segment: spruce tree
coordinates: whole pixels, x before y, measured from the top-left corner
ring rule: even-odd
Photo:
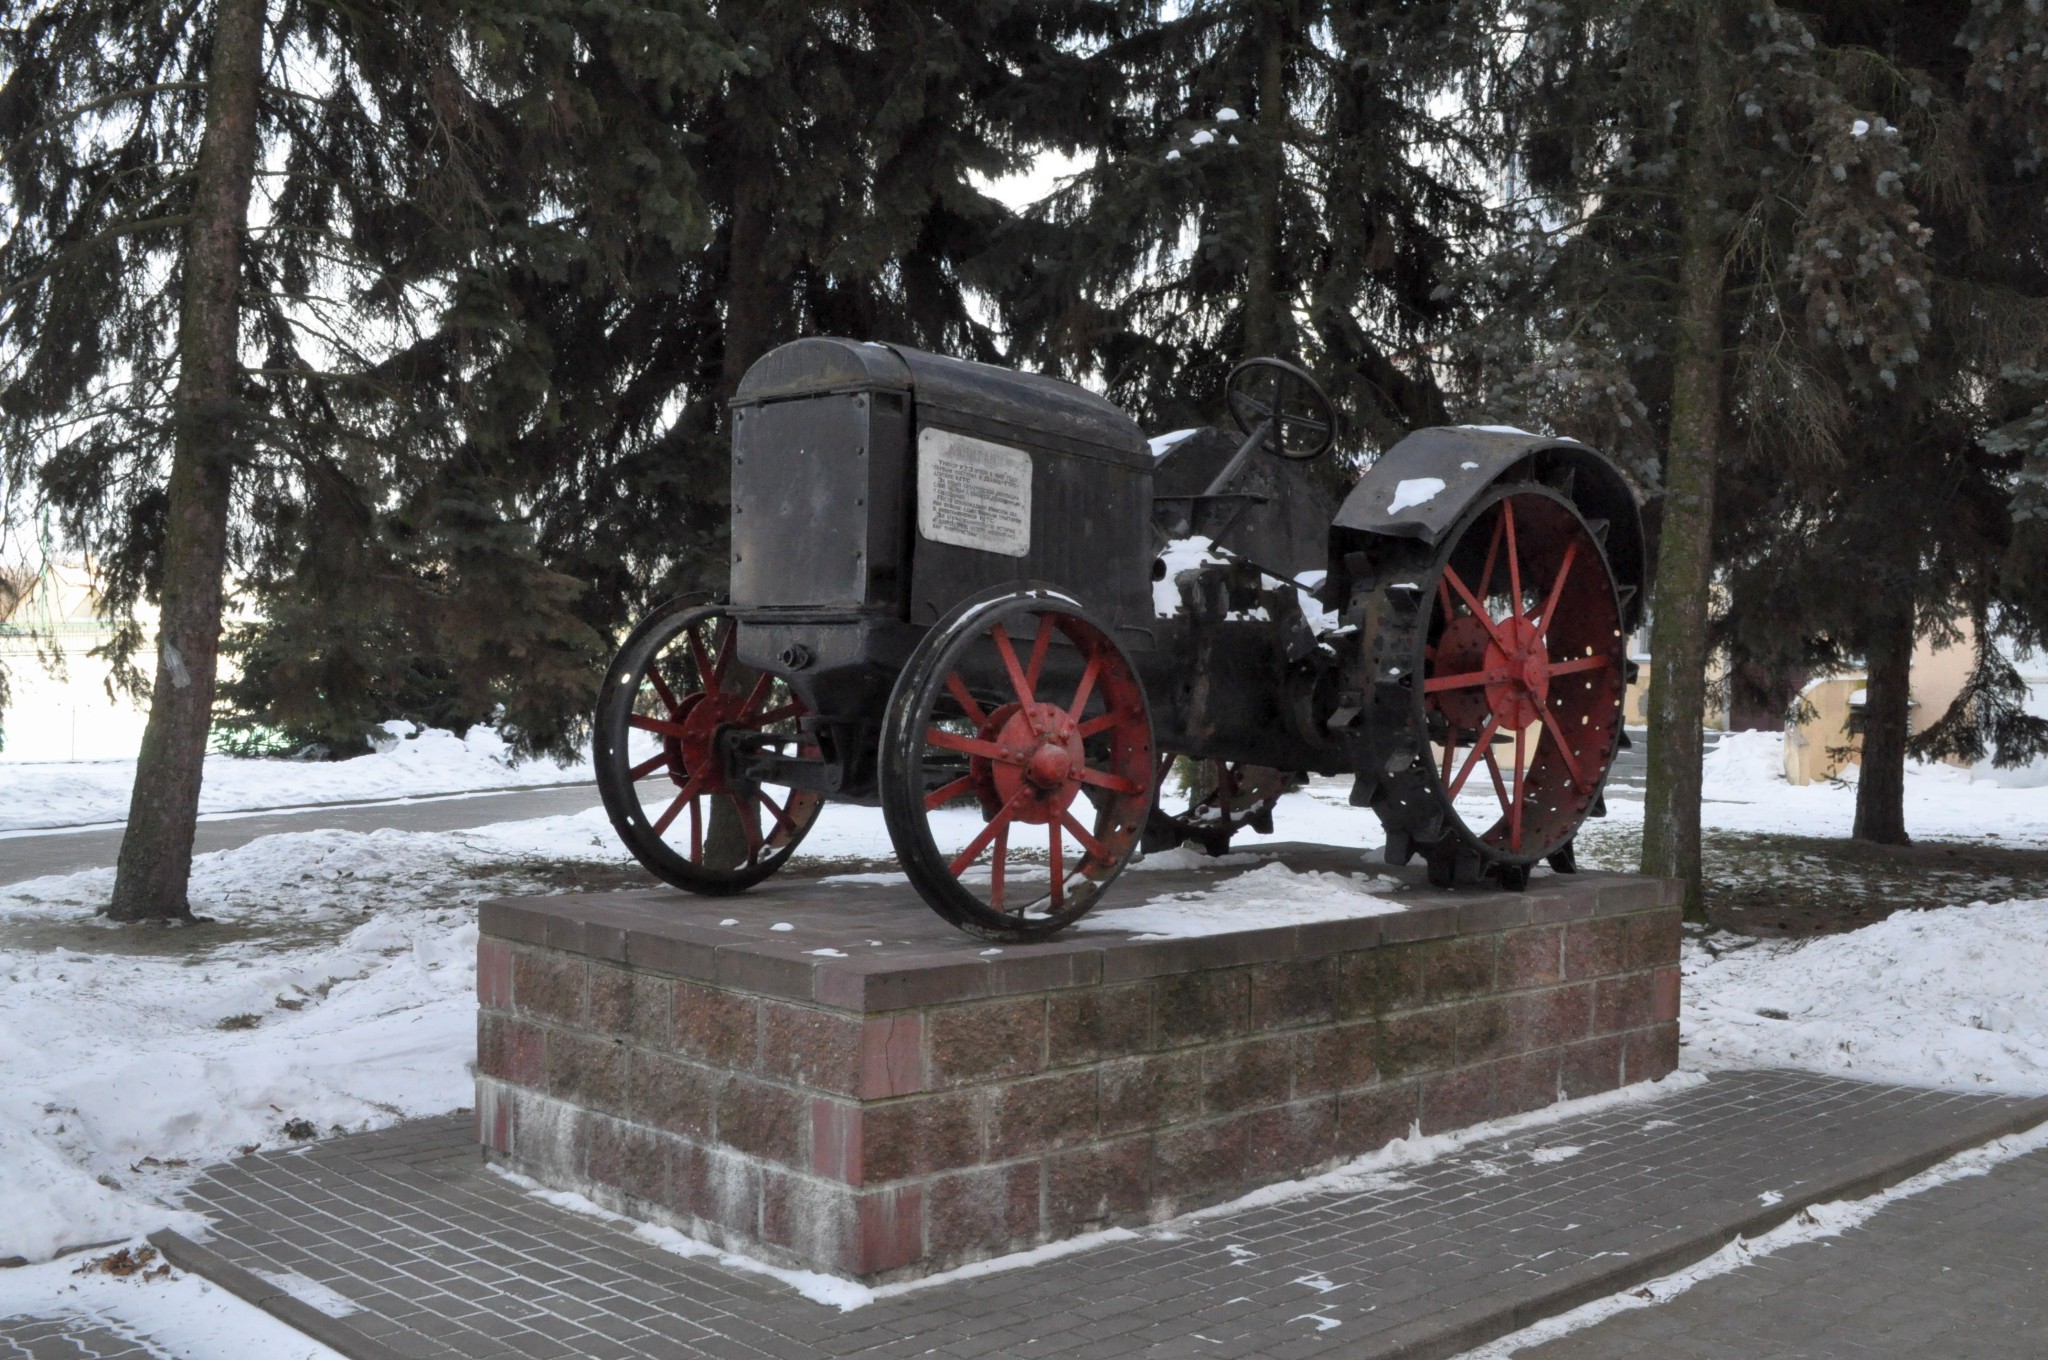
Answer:
[[[1070,232],[1064,251],[1043,251],[1033,280],[1043,292],[1017,297],[1010,312],[1029,354],[1075,374],[1100,374],[1113,397],[1152,425],[1184,424],[1219,413],[1223,378],[1237,360],[1265,353],[1298,356],[1318,372],[1372,449],[1445,417],[1431,346],[1469,318],[1456,269],[1491,224],[1481,123],[1460,115],[1458,95],[1480,87],[1486,66],[1489,7],[1392,1],[1300,4],[1290,0],[1197,0],[1163,14],[1150,9],[1094,56],[1119,82],[1094,162],[1042,207],[1044,229]]]
[[[1806,21],[1851,103],[1849,136],[1823,164],[1863,171],[1856,154],[1866,144],[1897,148],[1882,197],[1846,211],[1836,191],[1820,198],[1832,221],[1794,244],[1803,288],[1784,305],[1800,307],[1806,355],[1851,411],[1833,458],[1739,461],[1733,471],[1758,503],[1751,523],[1725,519],[1721,531],[1730,597],[1738,603],[1727,633],[1752,649],[1824,670],[1861,664],[1869,675],[1861,711],[1862,751],[1853,836],[1878,843],[1905,843],[1904,780],[1908,753],[2022,761],[2042,748],[2042,724],[2024,715],[2005,645],[2035,635],[2040,606],[2007,571],[2023,451],[1997,429],[2029,404],[2027,374],[2048,341],[2039,323],[2048,295],[2040,248],[2048,232],[2040,191],[2040,102],[2019,59],[2039,44],[2043,25],[2024,6],[1953,4],[1818,5]],[[1811,284],[1807,262],[1839,252],[1857,262],[1856,277],[1879,275],[1894,250],[1890,223],[1909,210],[1919,225],[1912,290],[1895,283],[1882,300],[1900,306],[1924,295],[1924,321],[1894,362],[1858,363],[1854,341],[1878,309],[1839,290]],[[1959,642],[1966,627],[1978,651],[1975,673],[1957,701],[1916,736],[1910,665],[1917,639]]]
[[[1684,882],[1688,918],[1704,920],[1699,853],[1700,756],[1718,485],[1734,466],[1768,479],[1792,464],[1838,465],[1855,457],[1853,403],[1917,370],[1931,325],[1929,237],[1918,203],[1899,191],[1914,167],[1905,136],[1875,105],[1869,52],[1766,0],[1698,0],[1681,6],[1593,0],[1531,7],[1532,32],[1503,113],[1520,134],[1533,202],[1525,240],[1501,268],[1508,319],[1478,349],[1496,377],[1482,402],[1504,414],[1532,410],[1565,431],[1625,450],[1654,491],[1659,548],[1652,602],[1653,707],[1643,869]]]
[[[412,373],[462,375],[446,397],[462,413],[459,451],[408,496],[419,507],[390,525],[401,548],[422,516],[459,511],[466,486],[481,482],[525,509],[535,556],[574,588],[561,602],[597,633],[615,638],[650,602],[684,590],[723,590],[729,461],[723,407],[746,368],[773,344],[814,332],[898,341],[981,360],[1003,360],[1002,337],[983,315],[1031,264],[1007,232],[1013,215],[976,184],[1027,165],[1039,147],[1084,135],[1101,82],[1080,50],[1108,19],[1109,5],[791,6],[744,0],[699,13],[679,7],[498,6],[483,39],[498,222],[452,273],[453,305],[402,357]],[[383,606],[347,559],[359,532],[329,542],[324,518],[297,521],[298,567],[264,581],[265,620],[241,639],[250,663],[232,698],[248,718],[357,747],[379,716],[475,722],[500,695],[451,688],[462,667],[443,652],[472,632],[468,621]],[[560,687],[535,686],[521,731],[572,740],[589,705],[588,675]],[[433,592],[440,559],[423,556],[395,577]],[[485,515],[464,542],[505,532]],[[336,587],[351,604],[336,638]]]
[[[16,514],[34,499],[53,512],[71,545],[91,553],[109,609],[129,622],[114,653],[125,664],[146,641],[132,622],[135,605],[154,599],[161,619],[153,697],[110,914],[120,919],[185,918],[193,825],[212,711],[223,591],[230,573],[259,586],[291,571],[295,515],[329,516],[337,537],[382,517],[394,490],[424,480],[418,467],[449,447],[448,403],[415,400],[428,389],[406,365],[403,341],[444,304],[452,247],[492,226],[496,198],[485,186],[493,125],[466,82],[464,31],[454,7],[411,4],[338,9],[288,0],[224,0],[167,7],[120,0],[8,5],[0,31],[0,172],[12,220],[0,257],[0,350],[8,380],[0,401],[0,450]],[[455,659],[501,673],[509,661],[553,687],[597,664],[596,640],[562,609],[562,584],[520,540],[517,505],[475,478],[414,525],[414,548],[453,590],[487,575],[527,583],[517,613],[466,602],[474,633],[498,632]],[[494,540],[467,555],[425,543],[453,520],[496,525]],[[467,381],[459,366],[434,375],[442,395]]]

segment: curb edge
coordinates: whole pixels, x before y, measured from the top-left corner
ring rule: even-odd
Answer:
[[[410,1360],[414,1359],[368,1336],[349,1323],[310,1306],[215,1251],[171,1229],[162,1229],[146,1238],[173,1266],[205,1279],[301,1333],[352,1360]]]
[[[1943,1140],[1902,1157],[1869,1157],[1842,1167],[1838,1173],[1777,1204],[1707,1226],[1689,1238],[1612,1265],[1593,1265],[1544,1282],[1520,1299],[1499,1297],[1394,1331],[1358,1351],[1359,1360],[1446,1360],[1549,1318],[1696,1264],[1738,1238],[1752,1239],[1778,1227],[1814,1204],[1868,1198],[1969,1150],[2048,1122],[2048,1097],[2035,1097],[1973,1121]]]

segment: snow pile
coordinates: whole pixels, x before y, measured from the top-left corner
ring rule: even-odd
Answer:
[[[1377,894],[1403,889],[1399,879],[1363,873],[1297,872],[1273,862],[1209,888],[1158,897],[1139,906],[1095,911],[1077,923],[1080,930],[1125,930],[1142,939],[1183,938],[1404,911],[1406,905]]]
[[[344,761],[289,761],[210,755],[206,760],[201,793],[201,813],[451,793],[483,789],[583,781],[593,778],[588,760],[565,766],[546,759],[516,764],[509,747],[496,730],[477,726],[464,737],[403,722],[383,725],[386,736],[375,753]],[[3,768],[8,797],[0,806],[0,831],[121,822],[127,815],[135,771],[134,760],[84,762],[8,763]]]
[[[1230,559],[1220,554],[1211,539],[1200,534],[1170,541],[1160,556],[1165,568],[1162,578],[1154,581],[1152,586],[1156,617],[1167,618],[1176,616],[1183,611],[1183,602],[1176,581],[1179,574],[1211,565],[1227,565]]]
[[[319,832],[274,836],[194,860],[194,909],[222,927],[183,953],[179,938],[107,930],[109,945],[163,954],[0,948],[0,1200],[0,1255],[43,1260],[62,1247],[125,1236],[179,1220],[164,1204],[205,1163],[331,1131],[365,1129],[470,1105],[475,1035],[475,901],[533,886],[517,876],[517,862],[528,855],[609,860],[625,857],[599,811],[456,833]],[[91,913],[111,890],[111,869],[34,880],[0,889],[0,923],[15,940],[37,930],[93,931]]]
[[[1400,481],[1396,486],[1386,510],[1389,515],[1426,504],[1446,489],[1446,483],[1442,478],[1427,477]]]
[[[2048,973],[2048,901],[2035,900],[1899,913],[1851,933],[1795,942],[1758,942],[1714,956],[1694,940],[1685,943],[1682,1027],[1688,1068],[1792,1067],[1868,1080],[2031,1095],[2048,1093],[2048,995],[2039,984]]]
[[[1770,731],[1725,732],[1702,760],[1703,796],[1716,799],[1750,800],[1765,795],[1772,786],[1792,790],[1784,769],[1784,738],[1781,733]]]

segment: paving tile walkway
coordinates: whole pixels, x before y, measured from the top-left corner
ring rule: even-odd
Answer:
[[[1518,1352],[1518,1360],[1746,1360],[1767,1356],[1779,1360],[2037,1360],[2048,1351],[2048,1154],[2042,1151],[1895,1203],[1844,1235],[1786,1249],[1732,1274],[1709,1280],[1662,1306],[1621,1314],[1587,1330]]]
[[[97,1320],[72,1313],[48,1316],[23,1316],[0,1318],[0,1360],[178,1360],[167,1352],[145,1344],[113,1330]]]
[[[921,1288],[845,1313],[809,1302],[770,1278],[667,1252],[612,1224],[560,1210],[481,1166],[464,1121],[440,1120],[227,1163],[197,1183],[191,1203],[215,1221],[211,1249],[242,1269],[308,1277],[356,1304],[346,1322],[399,1356],[612,1358],[798,1356],[1263,1356],[1443,1354],[1511,1329],[1498,1323],[1504,1308],[1537,1306],[1575,1288],[1610,1291],[1615,1269],[1649,1269],[1661,1252],[1755,1218],[1771,1193],[1796,1205],[1808,1190],[1937,1152],[1964,1130],[2015,1117],[2020,1103],[1771,1071],[1722,1075],[1654,1103],[1626,1105],[1471,1147],[1432,1164],[1231,1214],[1170,1224],[1040,1265]]]

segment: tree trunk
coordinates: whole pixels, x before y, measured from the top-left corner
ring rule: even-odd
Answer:
[[[723,403],[731,399],[748,368],[777,341],[781,313],[777,294],[785,282],[777,278],[767,249],[772,225],[770,193],[773,158],[766,149],[735,160],[732,172],[732,199],[728,238],[719,421],[724,424]],[[733,799],[721,797],[712,799],[704,846],[705,862],[722,867],[737,867],[749,860],[749,840]],[[728,687],[750,688],[757,674],[734,660]]]
[[[1712,566],[1711,537],[1723,396],[1722,365],[1723,293],[1726,252],[1719,225],[1717,170],[1728,94],[1716,2],[1703,0],[1696,9],[1697,72],[1686,151],[1678,319],[1670,434],[1664,470],[1665,492],[1653,601],[1643,873],[1680,880],[1686,921],[1706,921],[1701,869],[1700,816],[1707,627]]]
[[[1288,113],[1284,83],[1284,22],[1279,14],[1272,13],[1262,52],[1256,114],[1258,135],[1255,151],[1261,166],[1251,191],[1256,194],[1246,281],[1243,330],[1244,358],[1275,353],[1285,342],[1286,331],[1279,314],[1283,305],[1279,275],[1281,256],[1281,205],[1285,168],[1285,147]]]
[[[209,62],[206,119],[198,158],[191,219],[186,231],[178,340],[180,375],[174,402],[173,458],[168,484],[157,672],[108,914],[115,920],[189,919],[188,888],[195,825],[215,688],[232,479],[242,429],[237,407],[241,249],[258,149],[256,121],[266,12],[265,0],[218,0]]]
[[[1872,624],[1865,650],[1867,673],[1860,770],[1852,838],[1881,844],[1904,845],[1909,843],[1903,817],[1903,783],[1907,744],[1910,734],[1910,672],[1914,641],[1914,617],[1910,606],[1885,611]]]
[[[775,343],[779,322],[778,285],[768,247],[771,227],[773,157],[764,148],[754,160],[736,159],[732,171],[732,199],[729,225],[720,402],[730,400],[746,370]]]

